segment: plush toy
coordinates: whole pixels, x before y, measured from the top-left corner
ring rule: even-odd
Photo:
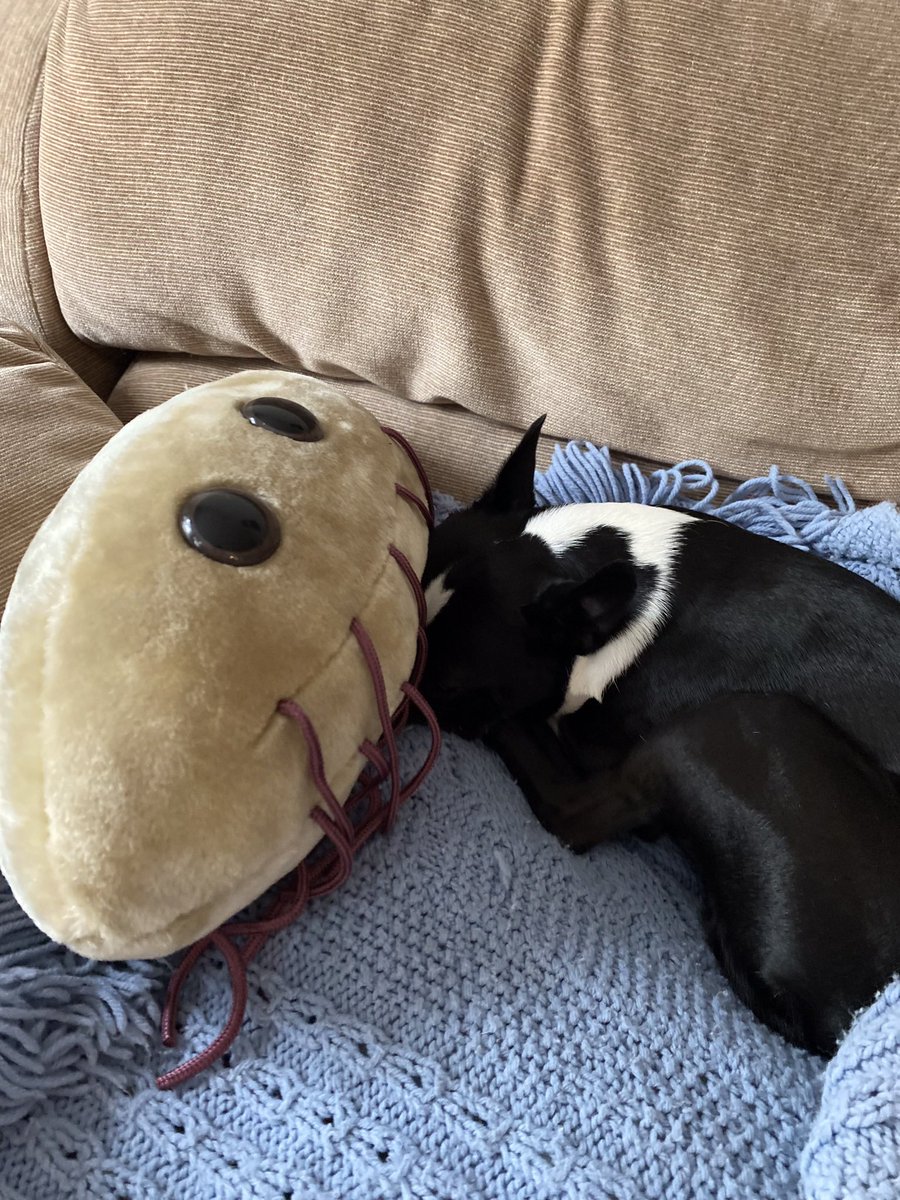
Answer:
[[[47,935],[88,957],[114,959],[164,956],[209,933],[297,865],[326,832],[346,848],[344,803],[363,767],[371,763],[397,774],[376,747],[403,703],[421,644],[419,575],[426,551],[429,498],[425,481],[402,440],[338,392],[318,382],[284,372],[254,370],[192,389],[127,424],[82,472],[42,527],[21,563],[0,628],[0,866],[20,904]]]

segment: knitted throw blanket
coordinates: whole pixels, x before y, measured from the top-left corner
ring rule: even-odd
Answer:
[[[179,1200],[251,1197],[255,1200],[487,1200],[743,1200],[805,1196],[810,1200],[895,1200],[900,1194],[900,983],[895,982],[863,1013],[828,1068],[761,1027],[731,994],[702,938],[697,882],[673,847],[622,841],[573,858],[538,827],[501,764],[482,747],[449,738],[437,767],[390,834],[368,843],[343,889],[310,905],[299,923],[271,940],[251,970],[248,1020],[229,1057],[174,1094],[156,1091],[153,1075],[176,1061],[158,1046],[158,1005],[169,964],[91,964],[47,942],[0,890],[0,1197],[4,1200]],[[900,515],[890,503],[859,510],[837,481],[826,504],[807,485],[774,472],[741,487],[718,510],[730,520],[842,562],[900,597]],[[544,502],[616,499],[715,508],[715,481],[704,463],[651,474],[613,466],[605,451],[571,444],[536,482]],[[224,970],[211,958],[185,989],[182,1052],[200,1047],[218,1031],[229,1004]],[[411,756],[420,759],[425,735],[414,729],[405,735]]]

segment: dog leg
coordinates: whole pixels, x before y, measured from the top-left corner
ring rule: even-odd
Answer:
[[[521,788],[531,809],[544,828],[577,853],[582,853],[598,843],[653,825],[663,806],[646,768],[628,759],[619,766],[588,770],[560,740],[547,721],[520,719],[501,723],[492,730],[487,742],[499,755]]]

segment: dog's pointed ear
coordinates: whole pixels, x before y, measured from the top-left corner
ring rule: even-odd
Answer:
[[[534,480],[537,446],[542,427],[546,418],[546,413],[533,422],[501,468],[494,482],[484,494],[473,506],[478,509],[498,513],[506,513],[534,507]]]
[[[594,653],[619,632],[634,610],[639,581],[638,572],[632,560],[622,559],[607,564],[583,583],[561,582],[550,584],[537,598],[522,610],[529,625],[557,649],[578,656]]]

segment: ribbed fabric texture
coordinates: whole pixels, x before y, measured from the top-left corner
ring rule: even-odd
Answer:
[[[43,98],[43,73],[48,37],[61,0],[0,0],[0,325],[14,323],[54,349],[90,387],[105,395],[122,368],[123,355],[87,345],[74,336],[61,313],[46,249],[40,211],[39,178],[40,133]],[[6,412],[16,404],[5,387],[0,390],[0,474],[16,474],[19,463],[4,441]],[[25,488],[33,481],[23,472],[17,481]],[[74,412],[70,418],[73,429],[78,419]]]
[[[0,0],[0,335],[13,341],[0,347],[0,606],[24,546],[74,471],[115,425],[77,385],[45,406],[45,376],[6,378],[23,338],[62,360],[97,398],[106,399],[131,350],[234,359],[244,355],[351,381],[359,395],[414,436],[436,481],[468,498],[479,489],[517,430],[545,410],[549,437],[583,436],[654,462],[700,453],[733,479],[760,473],[773,461],[812,480],[837,469],[860,496],[900,495],[898,446],[900,223],[900,9],[893,0],[782,3],[778,0],[497,0],[423,6],[396,0],[272,0],[249,13],[245,0]]]
[[[0,322],[0,616],[20,560],[36,531],[81,469],[122,425],[119,420],[92,390],[42,342],[23,330]]]
[[[761,1027],[735,999],[703,941],[698,885],[671,846],[620,842],[575,859],[537,826],[501,764],[483,748],[449,738],[435,771],[390,835],[368,844],[344,888],[309,907],[301,922],[270,942],[252,972],[248,1020],[228,1060],[178,1094],[156,1092],[152,1072],[178,1060],[160,1051],[153,1031],[164,964],[85,964],[46,942],[5,893],[0,892],[0,1195],[3,1200],[244,1200],[475,1200],[895,1200],[900,1190],[900,983],[895,982],[861,1015],[828,1068]],[[799,545],[828,529],[834,558],[890,567],[882,582],[897,594],[899,514],[892,504],[857,510],[843,487],[835,483],[836,508],[825,506],[803,482],[771,474],[725,506]],[[699,462],[655,474],[611,466],[603,452],[567,446],[537,483],[542,499],[714,503],[712,474]],[[220,963],[207,962],[184,997],[183,1051],[208,1043],[226,1014],[227,984]],[[420,734],[411,730],[406,744],[415,760]]]
[[[521,437],[522,430],[498,424],[455,405],[417,404],[360,381],[341,379],[331,383],[373,413],[380,422],[401,431],[410,439],[422,461],[430,481],[436,488],[469,502],[486,489],[502,463]],[[276,365],[265,360],[248,358],[202,357],[166,354],[139,355],[128,365],[109,398],[109,406],[123,422],[185,389],[237,371]],[[551,436],[541,437],[537,460],[542,467],[549,463],[555,442]]]
[[[39,137],[40,212],[56,289],[66,321],[83,338],[136,350],[257,356],[324,375],[363,379],[390,394],[421,402],[450,400],[514,429],[549,410],[548,434],[592,439],[655,462],[699,453],[733,479],[762,473],[772,461],[813,480],[830,468],[870,499],[900,493],[897,411],[900,389],[900,137],[900,9],[895,0],[801,0],[489,0],[421,5],[400,0],[270,0],[249,10],[245,0],[67,0],[53,27],[46,60]]]

